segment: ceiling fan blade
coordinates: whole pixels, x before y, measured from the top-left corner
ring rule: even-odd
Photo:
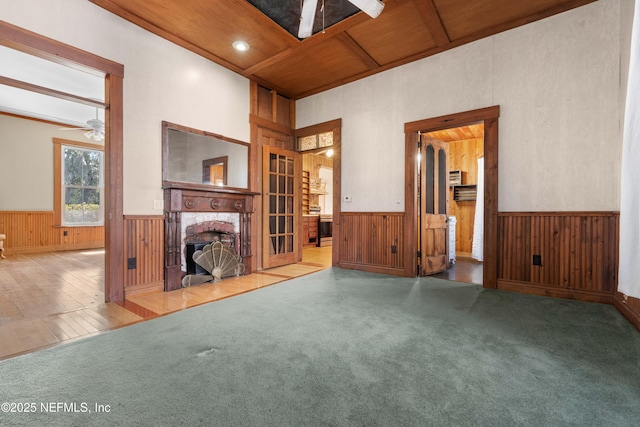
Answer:
[[[379,16],[384,8],[385,5],[379,0],[347,0],[351,3],[360,9],[372,18],[375,18]]]
[[[59,128],[58,130],[64,131],[71,130],[90,130],[93,128],[87,127],[74,127],[70,128]]]
[[[301,13],[299,30],[298,35],[299,38],[306,38],[311,36],[313,31],[313,27],[317,5],[318,0],[304,0],[304,1]]]

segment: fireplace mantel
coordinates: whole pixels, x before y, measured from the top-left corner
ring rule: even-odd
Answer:
[[[214,187],[210,185],[203,185],[168,182],[163,182],[164,198],[165,233],[165,291],[168,291],[181,288],[183,273],[181,263],[182,238],[181,233],[181,218],[183,213],[192,212],[211,212],[238,213],[240,218],[240,254],[245,265],[245,274],[250,274],[251,256],[251,218],[253,211],[253,197],[260,194],[243,189],[223,187]]]

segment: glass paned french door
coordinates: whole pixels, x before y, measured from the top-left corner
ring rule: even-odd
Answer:
[[[271,267],[295,262],[299,249],[299,238],[297,234],[300,213],[299,192],[296,185],[297,168],[300,161],[297,153],[270,147],[264,147],[263,180],[265,188],[263,197],[264,203],[265,229],[263,233],[264,242],[263,267]]]

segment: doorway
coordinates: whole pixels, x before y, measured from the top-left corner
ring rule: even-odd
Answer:
[[[484,232],[483,251],[484,262],[482,270],[482,283],[484,287],[493,288],[497,287],[497,224],[498,202],[498,129],[499,105],[483,109],[470,111],[446,116],[442,116],[405,124],[405,162],[407,174],[406,179],[405,204],[405,226],[414,231],[405,233],[407,237],[406,249],[406,261],[413,276],[417,276],[421,271],[417,260],[421,255],[421,246],[420,235],[416,232],[421,226],[421,214],[422,208],[419,196],[420,182],[418,177],[419,164],[416,160],[416,150],[417,142],[422,134],[454,128],[476,123],[482,123],[484,128],[484,164],[482,172],[484,180],[484,187],[482,194],[484,199],[482,228]],[[448,181],[448,172],[444,179]]]
[[[448,267],[440,272],[433,273],[434,277],[443,278],[467,283],[482,284],[482,216],[484,204],[482,194],[483,174],[478,171],[483,171],[484,143],[484,135],[483,122],[420,134],[423,151],[430,142],[444,144],[443,152],[447,153],[448,167],[446,168],[448,183],[443,185],[442,191],[446,197],[447,227],[446,236]],[[426,169],[423,161],[422,169]],[[421,176],[425,172],[420,170]]]
[[[122,301],[124,297],[123,279],[124,275],[123,248],[124,223],[123,212],[123,184],[122,167],[123,145],[123,86],[124,66],[73,47],[6,23],[0,22],[0,45],[38,57],[50,60],[62,65],[86,72],[104,76],[105,98],[102,104],[105,108],[105,149],[105,218],[104,222],[105,248],[104,296],[106,302]],[[17,85],[22,89],[34,90],[43,93],[41,88],[29,83],[12,83],[11,79],[3,79],[3,84]],[[93,100],[76,96],[77,101],[95,105]],[[44,91],[49,95],[60,97],[55,91]]]
[[[312,256],[325,257],[330,248],[331,260],[331,265],[336,266],[339,262],[340,221],[341,209],[340,205],[341,195],[340,191],[341,173],[341,118],[296,130],[296,150],[302,154],[303,175],[302,180],[303,196],[302,194],[303,219],[302,240],[305,253]]]

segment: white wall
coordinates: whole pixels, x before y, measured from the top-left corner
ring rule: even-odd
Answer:
[[[57,138],[87,143],[100,144],[86,139],[83,135],[83,131],[59,131],[60,126],[13,117],[0,114],[0,210],[19,211],[53,211],[53,180],[54,176],[53,137]]]
[[[601,0],[580,8],[521,27],[298,101],[296,115],[298,128],[342,117],[342,196],[351,196],[353,202],[340,204],[343,211],[404,211],[404,123],[413,121],[496,105],[501,107],[499,135],[499,211],[618,210],[621,137],[620,71],[621,35],[620,0]]]
[[[249,142],[249,84],[248,80],[125,21],[85,0],[0,0],[1,19],[12,24],[57,40],[122,64],[125,68],[124,89],[124,214],[162,214],[161,210],[153,210],[153,201],[162,199],[161,121],[163,120],[224,135],[242,141]]]

